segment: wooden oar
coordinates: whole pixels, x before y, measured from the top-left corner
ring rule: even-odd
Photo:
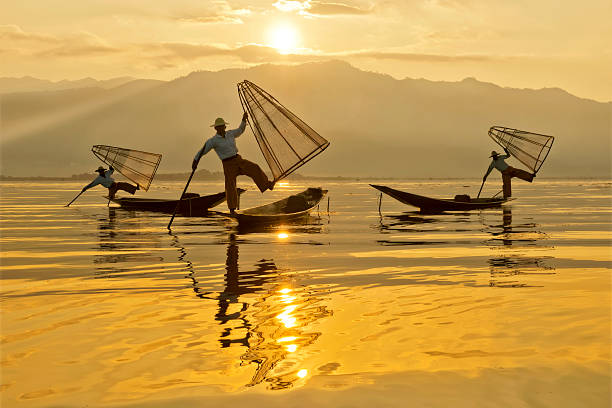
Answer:
[[[185,194],[185,193],[196,170],[197,169],[193,169],[189,178],[176,206],[172,216],[166,229],[170,229],[172,223],[179,208],[181,204],[182,199]]]
[[[66,205],[64,206],[66,207],[70,206],[84,191],[81,191],[75,198]]]
[[[477,197],[478,199],[480,195],[483,187],[486,180],[486,178],[484,178],[482,183],[480,189],[478,193]]]

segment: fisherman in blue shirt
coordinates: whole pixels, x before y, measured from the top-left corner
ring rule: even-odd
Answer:
[[[238,208],[238,195],[236,185],[236,179],[238,175],[247,175],[254,181],[262,193],[268,189],[272,190],[274,186],[274,182],[269,180],[267,176],[257,164],[244,159],[239,155],[235,140],[243,133],[246,127],[246,120],[248,116],[245,111],[240,126],[236,129],[226,131],[226,127],[229,123],[222,118],[217,118],[212,126],[218,132],[206,141],[204,145],[196,154],[192,163],[192,169],[195,171],[202,156],[206,154],[213,148],[222,162],[224,173],[227,204],[231,214],[234,213],[236,208]]]
[[[133,195],[136,191],[141,188],[137,185],[135,186],[129,183],[125,182],[116,182],[111,176],[114,172],[114,168],[111,166],[107,171],[104,167],[100,166],[96,171],[99,175],[90,183],[83,188],[81,192],[82,193],[91,188],[99,184],[109,189],[109,199],[113,199],[115,195],[118,190],[122,190],[128,192]]]
[[[526,171],[512,167],[505,163],[505,160],[511,156],[508,150],[504,148],[506,155],[501,155],[494,151],[491,152],[492,161],[486,173],[483,178],[483,184],[494,167],[501,172],[503,183],[503,195],[505,199],[511,197],[511,178],[516,177],[529,182],[532,182],[535,175]]]

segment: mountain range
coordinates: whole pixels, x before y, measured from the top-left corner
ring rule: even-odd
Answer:
[[[500,148],[486,134],[494,124],[556,136],[554,145],[539,177],[610,177],[611,169],[612,102],[604,103],[577,97],[557,88],[535,89],[506,88],[469,78],[456,82],[431,81],[423,79],[395,79],[387,75],[360,70],[344,62],[330,61],[292,66],[261,65],[246,69],[230,69],[216,72],[200,71],[169,81],[144,80],[127,78],[104,81],[77,81],[63,89],[36,87],[34,78],[19,84],[6,78],[0,79],[0,174],[7,176],[66,176],[96,169],[99,164],[90,151],[92,144],[106,144],[164,154],[159,172],[188,172],[195,153],[214,132],[210,126],[219,115],[237,127],[242,111],[235,85],[244,79],[250,80],[269,92],[332,143],[328,149],[298,171],[308,175],[376,177],[480,177],[488,167],[491,150]],[[247,130],[237,142],[241,155],[266,166],[251,131]],[[201,159],[200,167],[219,172],[221,165],[214,152]],[[513,158],[508,163],[520,166]]]

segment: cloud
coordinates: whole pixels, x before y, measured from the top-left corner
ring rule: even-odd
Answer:
[[[13,25],[0,25],[0,42],[11,42],[16,43],[23,42],[43,44],[58,44],[59,39],[50,35],[35,33],[29,33],[22,30],[19,26]]]
[[[279,0],[272,5],[277,9],[284,12],[297,12],[300,14],[310,16],[322,16],[345,15],[361,15],[370,14],[374,11],[374,7],[370,7],[369,9],[364,9],[343,3],[327,2],[323,2],[312,0],[301,1],[289,0]]]
[[[310,1],[310,7],[306,10],[309,14],[314,15],[361,15],[370,14],[374,11],[374,7],[367,9],[363,9],[345,4],[341,3],[327,3],[316,1]]]
[[[412,62],[443,63],[459,63],[493,61],[506,61],[512,59],[528,58],[517,56],[470,55],[457,55],[427,54],[403,52],[388,52],[376,50],[363,50],[339,52],[327,52],[308,50],[298,53],[280,54],[276,48],[258,44],[251,44],[235,47],[229,47],[221,45],[200,44],[194,43],[154,43],[156,44],[140,45],[133,53],[158,68],[165,69],[176,67],[186,63],[192,63],[200,59],[211,58],[233,58],[247,64],[274,63],[285,63],[289,64],[322,61],[333,59],[348,60],[363,59],[390,60]]]
[[[223,46],[202,44],[186,43],[163,43],[155,44],[141,45],[139,53],[156,66],[166,68],[197,60],[202,58],[221,57],[232,57],[240,60],[246,63],[252,64],[272,62],[303,62],[312,60],[313,56],[297,54],[281,54],[274,48],[257,44],[249,44],[232,48]]]
[[[489,61],[499,59],[501,58],[499,57],[484,55],[453,55],[431,54],[410,53],[404,52],[392,52],[370,51],[364,50],[366,51],[361,51],[338,54],[338,56],[354,57],[378,59],[386,59],[404,61],[431,62],[462,62]]]
[[[110,54],[114,54],[122,52],[121,49],[101,44],[90,44],[68,43],[61,46],[39,52],[36,55],[46,57],[89,57],[102,56]]]
[[[234,59],[248,65],[264,63],[299,63],[332,59],[354,60],[359,59],[390,60],[412,62],[445,63],[453,62],[457,63],[487,61],[506,61],[512,58],[516,59],[522,57],[506,57],[486,55],[458,55],[426,54],[387,50],[368,49],[337,52],[328,52],[305,49],[297,50],[292,53],[282,54],[275,48],[259,44],[246,44],[233,47],[221,44],[176,42],[125,44],[109,44],[104,40],[90,33],[82,32],[60,37],[36,33],[28,33],[15,26],[0,26],[0,49],[4,56],[16,55],[37,58],[78,58],[82,59],[115,56],[114,60],[122,64],[142,64],[164,70],[174,68],[208,58]],[[309,2],[310,7],[314,2]]]
[[[244,22],[242,18],[251,14],[251,10],[247,8],[234,9],[226,0],[215,1],[204,10],[191,12],[183,15],[179,15],[176,19],[187,22],[206,24],[243,24]]]
[[[120,50],[107,44],[104,40],[90,33],[85,32],[81,32],[62,37],[58,37],[45,34],[23,31],[20,27],[13,25],[0,26],[0,49],[2,49],[7,53],[15,53],[22,56],[45,57],[80,57],[105,55],[111,53],[118,53]]]
[[[303,1],[285,0],[279,0],[272,5],[279,10],[284,12],[303,11],[307,9],[309,1]]]

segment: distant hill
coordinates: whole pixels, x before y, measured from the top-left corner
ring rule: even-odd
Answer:
[[[39,79],[28,76],[17,78],[12,78],[6,77],[0,78],[0,94],[23,92],[32,92],[62,90],[78,88],[95,87],[110,89],[132,81],[136,78],[126,77],[120,77],[107,80],[98,80],[91,78],[85,78],[78,80],[70,80],[52,81]]]
[[[560,89],[512,89],[468,79],[458,82],[439,82],[411,79],[398,80],[386,75],[362,71],[342,62],[333,61],[293,66],[262,65],[248,69],[233,69],[216,72],[201,71],[168,82],[150,81],[131,81],[114,88],[91,87],[49,92],[15,93],[1,96],[1,174],[6,175],[70,175],[92,170],[99,164],[89,151],[93,144],[107,144],[163,153],[160,172],[188,172],[194,154],[214,131],[208,126],[220,115],[237,126],[242,113],[235,84],[246,78],[263,87],[331,142],[330,148],[299,170],[302,174],[391,177],[481,177],[488,165],[490,151],[498,147],[486,134],[491,125],[502,125],[556,136],[555,144],[540,173],[541,177],[609,176],[612,105],[576,97]],[[242,156],[263,164],[263,159],[251,133],[248,129],[238,143]],[[222,169],[218,158],[212,153],[202,159],[201,167],[214,172]]]

